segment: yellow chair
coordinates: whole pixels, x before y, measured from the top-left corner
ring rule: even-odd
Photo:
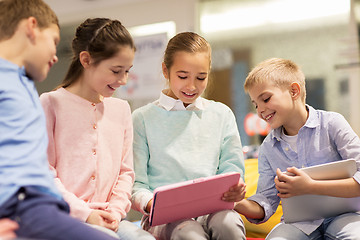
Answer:
[[[241,216],[244,221],[247,234],[245,235],[249,238],[265,238],[268,233],[270,232],[273,227],[279,223],[282,215],[282,208],[281,203],[277,210],[271,218],[267,222],[260,224],[254,224],[247,221],[245,217]],[[245,162],[245,176],[246,190],[247,190],[245,198],[252,196],[256,193],[258,178],[258,159],[246,159]]]

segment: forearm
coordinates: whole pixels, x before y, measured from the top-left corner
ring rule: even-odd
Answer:
[[[133,192],[132,199],[132,208],[140,212],[145,215],[147,215],[150,213],[146,211],[147,205],[148,205],[150,200],[153,198],[153,193],[146,189],[141,189],[134,187],[135,191]]]
[[[348,178],[346,179],[337,180],[315,181],[313,183],[310,190],[311,190],[310,194],[322,195],[326,195],[336,197],[343,197],[347,198],[356,197],[360,196],[360,184],[357,182],[352,178]]]
[[[245,199],[236,204],[234,208],[234,210],[248,218],[257,219],[261,220],[262,219],[265,217],[265,213],[263,208],[257,203],[254,201],[253,201]]]
[[[65,201],[69,204],[70,208],[70,215],[74,217],[83,221],[87,221],[86,220],[92,210],[86,202],[79,198],[74,194],[66,189],[64,185],[62,183],[59,178],[55,178],[55,183],[58,189],[61,193]]]
[[[127,167],[121,167],[125,169],[123,169],[118,177],[117,181],[112,190],[111,189],[111,194],[109,200],[109,208],[110,212],[114,214],[117,219],[120,220],[124,218],[131,207],[131,194],[133,183],[134,176],[134,172],[132,170],[125,168]]]

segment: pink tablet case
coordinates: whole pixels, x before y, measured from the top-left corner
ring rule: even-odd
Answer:
[[[233,209],[235,203],[231,202],[226,202],[221,199],[224,193],[229,190],[230,187],[236,185],[239,181],[240,173],[226,173],[209,177],[201,178],[164,186],[156,188],[154,192],[154,198],[149,220],[150,218],[150,226],[154,226],[172,222],[183,219],[187,219],[204,215],[226,209]]]

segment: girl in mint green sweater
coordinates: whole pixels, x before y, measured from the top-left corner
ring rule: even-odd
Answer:
[[[163,73],[169,84],[169,88],[162,91],[158,100],[134,111],[133,115],[134,133],[134,163],[136,176],[132,198],[133,207],[144,214],[142,225],[144,229],[149,231],[158,239],[245,239],[245,228],[240,216],[233,210],[226,210],[193,219],[188,219],[153,227],[149,226],[148,215],[151,207],[154,189],[160,186],[193,179],[229,172],[240,172],[243,178],[244,168],[244,159],[239,135],[234,115],[230,109],[224,104],[208,100],[201,97],[208,83],[211,61],[211,49],[209,44],[203,37],[191,32],[185,32],[177,35],[170,40],[166,49],[162,66]],[[236,202],[242,200],[245,194],[245,185],[242,178],[237,185],[232,187],[223,196],[224,201]]]

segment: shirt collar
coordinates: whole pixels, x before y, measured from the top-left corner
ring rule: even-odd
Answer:
[[[196,102],[189,104],[186,108],[184,105],[182,101],[178,99],[175,99],[163,93],[163,90],[160,94],[159,103],[159,105],[168,111],[172,111],[191,110],[204,110],[205,106],[204,100],[202,97],[198,97],[195,101]]]
[[[315,109],[309,105],[305,104],[307,105],[305,105],[308,110],[309,114],[308,118],[304,125],[299,131],[300,131],[304,128],[314,128],[320,125],[320,121],[317,116],[317,113]],[[273,144],[274,146],[276,142],[280,142],[281,137],[282,127],[278,127],[280,128],[274,129],[272,132],[272,136]]]
[[[18,65],[7,60],[2,58],[0,58],[0,67],[2,68],[6,67],[5,68],[14,70],[19,72],[20,74],[25,76],[26,74],[25,68],[24,66],[20,67]]]
[[[318,117],[318,114],[314,108],[309,105],[306,105],[307,108],[309,112],[309,116],[304,126],[305,127],[310,128],[314,128],[320,125],[320,121]]]

